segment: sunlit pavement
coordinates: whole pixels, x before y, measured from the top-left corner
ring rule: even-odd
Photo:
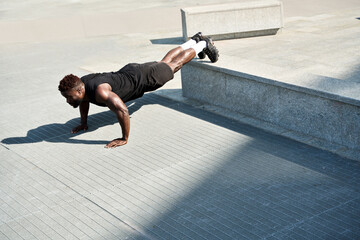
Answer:
[[[71,108],[57,90],[58,81],[67,73],[82,75],[92,72],[117,70],[127,63],[158,60],[170,49],[180,44],[181,26],[173,26],[171,21],[180,23],[180,18],[176,20],[163,21],[154,31],[102,29],[90,29],[76,36],[75,31],[66,37],[66,25],[62,25],[63,37],[45,34],[37,38],[32,31],[27,32],[22,41],[11,41],[11,36],[4,37],[0,47],[0,77],[2,86],[0,120],[0,239],[255,239],[360,239],[360,163],[278,136],[215,114],[189,104],[169,99],[181,87],[179,74],[161,91],[167,98],[152,93],[127,104],[131,115],[131,130],[129,144],[115,149],[105,149],[103,145],[122,134],[114,114],[105,108],[90,106],[89,131],[74,135],[69,132],[79,121],[78,109]],[[162,7],[177,13],[177,7],[192,3],[188,1],[170,3],[163,1],[153,1],[151,7],[144,1],[136,2],[124,1],[119,5],[110,0],[111,9],[98,7],[98,14],[104,16],[121,10],[127,16],[141,15],[145,12],[159,13]],[[69,18],[79,12],[88,19],[96,15],[96,1],[82,7],[82,1],[68,1],[69,6],[56,4],[47,6],[51,10],[58,8],[62,19]],[[1,26],[20,18],[14,6],[26,10],[19,0],[1,6]],[[25,21],[40,21],[56,17],[40,8]],[[200,0],[191,4],[202,4]]]

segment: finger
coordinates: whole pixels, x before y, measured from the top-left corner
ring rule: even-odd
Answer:
[[[121,141],[117,143],[116,144],[116,145],[112,147],[115,148],[116,147],[125,145],[127,142],[125,141]]]
[[[115,148],[121,145],[119,142],[114,142],[111,147],[111,148]]]
[[[113,142],[108,143],[105,147],[106,148],[112,148],[113,146]]]

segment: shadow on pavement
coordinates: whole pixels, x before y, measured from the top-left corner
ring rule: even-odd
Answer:
[[[351,175],[356,178],[352,178],[345,174],[339,174],[340,169],[348,169],[345,171],[353,171],[353,168],[360,169],[360,162],[353,160],[347,159],[327,151],[322,150],[288,138],[270,133],[258,128],[229,119],[211,112],[201,111],[197,108],[183,104],[175,104],[170,100],[157,96],[154,98],[163,98],[158,104],[170,108],[211,123],[231,130],[251,138],[253,139],[251,147],[255,148],[273,156],[298,164],[316,171],[336,178],[336,179],[351,183],[360,186],[360,182],[358,183],[360,176]],[[152,98],[152,95],[147,96]]]
[[[170,239],[265,239],[274,237],[278,239],[289,239],[305,229],[308,237],[322,237],[327,238],[331,236],[340,239],[360,234],[357,218],[360,195],[359,189],[360,185],[360,162],[348,160],[328,152],[279,136],[261,130],[185,104],[175,104],[170,100],[149,94],[150,101],[227,129],[240,133],[250,139],[243,143],[239,143],[225,150],[223,143],[211,150],[212,154],[201,156],[197,170],[190,167],[178,173],[172,173],[171,180],[166,179],[159,183],[155,192],[173,192],[167,199],[167,209],[158,213],[157,218],[144,228],[145,236],[139,236],[134,239],[143,239],[149,236]],[[347,231],[339,232],[323,229],[321,223],[325,221],[332,226],[341,225]],[[153,210],[144,208],[144,212],[138,212],[139,216]],[[213,162],[222,162],[209,171]],[[184,182],[185,190],[180,188],[177,182]],[[148,194],[153,195],[152,191],[148,189]]]
[[[81,131],[75,134],[71,134],[70,130],[80,124],[80,118],[75,118],[70,120],[65,123],[52,123],[40,126],[36,128],[32,129],[28,131],[26,136],[22,137],[12,137],[3,139],[1,143],[10,145],[14,144],[18,144],[35,143],[44,141],[51,142],[63,142],[75,144],[106,144],[110,141],[94,140],[83,140],[73,139],[72,137],[80,135],[86,132],[91,132],[96,130],[99,128],[118,123],[117,119],[114,113],[109,110],[94,114],[88,116],[88,121],[89,129],[86,131]],[[141,108],[145,104],[139,104],[134,101],[132,101],[127,104],[130,115],[134,113]]]
[[[284,137],[270,133],[258,128],[245,124],[231,120],[211,112],[203,111],[198,108],[171,100],[151,93],[149,93],[138,99],[126,103],[131,117],[132,114],[141,109],[142,106],[156,104],[163,106],[211,123],[244,135],[253,139],[252,143],[252,147],[274,156],[303,166],[346,182],[354,184],[358,186],[360,182],[360,178],[353,175],[339,174],[339,169],[346,169],[346,171],[353,171],[353,169],[360,169],[360,162],[349,160],[336,155]],[[95,140],[84,140],[72,139],[73,136],[82,135],[84,131],[72,135],[69,131],[80,123],[80,118],[74,118],[65,123],[54,123],[43,125],[28,131],[26,136],[22,137],[12,137],[3,139],[1,142],[5,144],[15,144],[34,143],[43,141],[52,142],[61,142],[81,144],[105,144],[109,141]],[[91,132],[103,127],[117,123],[117,119],[113,112],[111,110],[89,115],[88,120],[89,128],[86,132]],[[166,89],[162,91],[172,91]]]
[[[274,237],[280,239],[289,239],[305,228],[310,236],[330,237],[318,224],[325,221],[332,226],[341,226],[333,232],[335,240],[360,235],[358,219],[360,192],[360,163],[342,158],[330,153],[306,145],[218,115],[201,109],[152,94],[147,94],[140,99],[129,103],[130,115],[145,105],[154,104],[169,108],[243,135],[246,141],[228,146],[221,144],[208,149],[210,154],[194,156],[197,165],[195,169],[190,166],[178,164],[179,169],[186,168],[179,173],[175,171],[171,177],[163,179],[152,186],[145,187],[143,191],[148,191],[143,197],[152,196],[159,192],[173,192],[163,201],[168,201],[164,211],[154,213],[157,217],[141,231],[145,236],[133,236],[133,239],[146,239],[146,236],[170,239],[182,238],[187,239],[264,239]],[[5,144],[17,144],[43,141],[88,144],[106,144],[106,142],[71,139],[71,133],[65,134],[80,121],[77,117],[63,124],[53,123],[29,130],[26,137],[15,137],[2,140]],[[109,110],[89,116],[90,131],[118,122],[115,115]],[[149,207],[136,213],[139,218],[154,210]],[[176,183],[183,182],[181,190]],[[159,188],[152,192],[152,187]],[[200,148],[194,144],[194,149]],[[214,162],[218,163],[214,168]],[[128,203],[130,209],[132,203]],[[134,208],[139,209],[137,204]]]
[[[183,43],[184,42],[182,37],[175,37],[171,38],[156,39],[152,39],[150,40],[152,44],[164,44],[179,45]]]

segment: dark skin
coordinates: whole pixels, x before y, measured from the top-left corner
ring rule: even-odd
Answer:
[[[130,131],[130,118],[128,110],[125,104],[118,95],[113,92],[111,87],[108,83],[103,83],[98,86],[95,93],[95,97],[97,102],[105,104],[109,109],[115,113],[122,130],[122,137],[114,139],[105,146],[105,148],[113,148],[127,144]],[[76,133],[83,130],[85,131],[88,129],[87,120],[90,102],[88,96],[86,95],[84,83],[82,83],[77,87],[61,93],[67,100],[67,103],[75,108],[79,106],[81,119],[81,124],[71,130],[72,133]],[[196,53],[194,49],[188,49],[184,51],[181,47],[177,47],[168,52],[166,55],[161,61],[169,65],[173,72],[174,73],[181,69],[182,66],[190,61],[195,57]]]

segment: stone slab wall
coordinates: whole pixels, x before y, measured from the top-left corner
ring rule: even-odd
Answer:
[[[333,147],[337,145],[336,149],[326,149],[332,151],[337,151],[341,148],[353,150],[359,152],[360,140],[360,102],[351,104],[347,102],[327,98],[318,94],[310,89],[286,87],[286,84],[278,85],[275,80],[273,85],[270,79],[263,81],[260,77],[237,74],[231,74],[231,71],[223,72],[217,66],[211,67],[208,65],[197,62],[191,62],[182,68],[182,87],[184,97],[198,100],[205,103],[221,107],[267,123],[271,123],[283,129],[292,131],[307,135],[314,139],[319,139],[328,143]],[[351,154],[347,157],[360,160],[360,156],[350,156]]]
[[[203,34],[211,36],[215,40],[247,37],[267,35],[274,35],[279,29],[283,27],[283,11],[282,2],[274,0],[268,1],[257,1],[237,3],[192,7],[181,9],[182,21],[183,37],[185,41],[200,30]]]

